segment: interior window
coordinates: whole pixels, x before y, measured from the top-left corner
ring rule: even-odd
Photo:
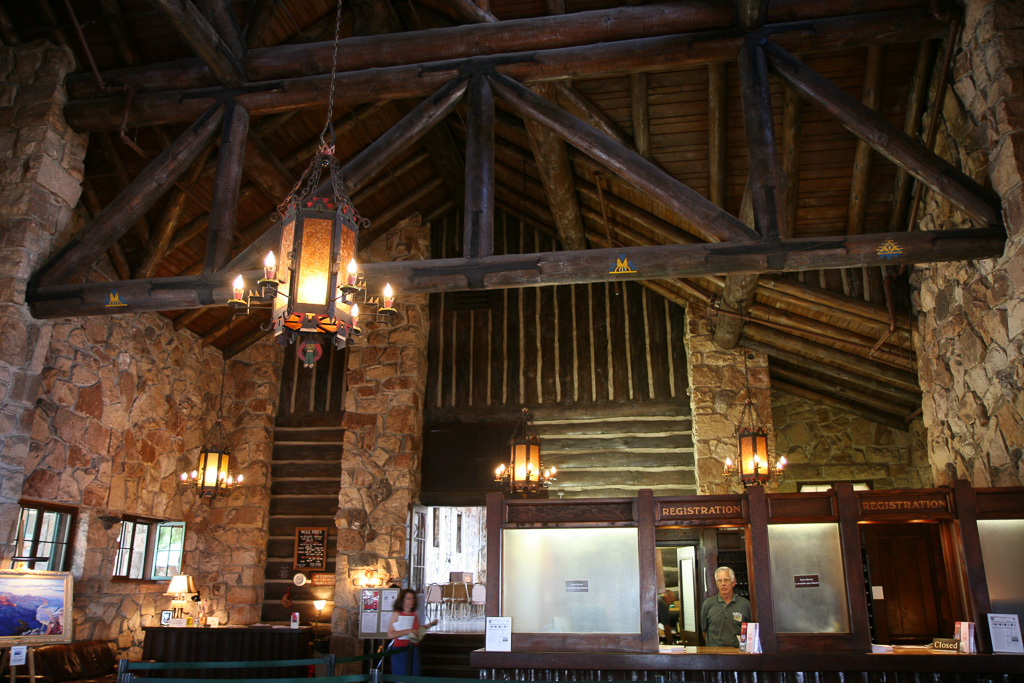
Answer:
[[[20,511],[14,558],[15,563],[23,562],[29,570],[67,571],[71,556],[70,552],[75,515],[73,509],[56,508],[35,504],[23,504]],[[20,561],[16,558],[27,558]]]

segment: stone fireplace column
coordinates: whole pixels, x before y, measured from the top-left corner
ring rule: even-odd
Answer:
[[[428,296],[397,293],[397,314],[390,323],[361,322],[365,336],[349,348],[342,476],[337,517],[338,547],[332,630],[335,642],[332,650],[340,654],[355,652],[358,637],[359,589],[355,582],[372,570],[387,583],[401,583],[407,579],[406,544],[410,506],[419,498],[424,402],[427,366]],[[394,227],[360,255],[367,262],[429,259],[428,229],[421,225],[418,214]]]
[[[737,434],[745,400],[744,353],[756,422],[769,430],[768,451],[774,458],[775,442],[772,431],[771,395],[767,355],[749,350],[740,345],[730,350],[720,349],[714,342],[714,331],[708,308],[701,304],[690,304],[686,309],[687,321],[685,337],[695,454],[697,492],[701,494],[739,493],[743,490],[739,482],[727,480],[723,473],[726,457],[736,462],[738,454]]]
[[[87,136],[76,134],[65,122],[61,111],[67,96],[63,84],[64,76],[75,67],[71,50],[39,41],[15,47],[0,46],[0,340],[0,466],[0,538],[6,546],[14,531],[28,454],[34,405],[39,394],[40,378],[52,330],[52,321],[32,319],[25,302],[26,284],[33,271],[68,238],[72,212],[81,192]]]

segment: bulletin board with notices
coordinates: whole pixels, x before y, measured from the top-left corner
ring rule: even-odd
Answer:
[[[377,638],[386,638],[389,624],[399,592],[399,588],[376,588],[374,589],[362,589],[360,597],[359,632],[359,637],[368,639]]]

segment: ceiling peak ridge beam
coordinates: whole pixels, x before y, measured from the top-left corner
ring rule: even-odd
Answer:
[[[216,79],[222,84],[231,88],[238,87],[244,80],[245,68],[242,62],[242,55],[236,55],[223,38],[191,0],[151,0],[152,4],[164,13],[176,31],[189,48],[199,57]]]
[[[461,258],[363,264],[370,290],[390,282],[399,291],[411,293],[497,289],[624,280],[639,280],[765,272],[769,259],[780,264],[776,271],[795,271],[861,265],[944,262],[991,258],[1001,255],[1007,238],[1002,228],[985,228],[794,239],[767,246],[759,242],[733,242],[629,247],[523,254],[497,255],[473,260]],[[215,275],[59,285],[30,290],[26,298],[34,318],[65,317],[70,309],[82,316],[150,310],[156,311],[224,305],[231,295],[230,271],[227,266]],[[891,259],[883,259],[877,255],[878,246],[887,239],[899,240],[902,254]],[[109,306],[110,292],[117,290],[123,305],[114,309]],[[627,272],[615,267],[622,260],[632,267]]]
[[[713,204],[691,188],[665,173],[638,153],[622,145],[541,97],[528,88],[506,76],[495,73],[489,77],[494,91],[524,118],[531,118],[554,131],[571,145],[595,159],[625,180],[660,201],[668,208],[686,219],[710,241],[743,241],[757,239],[758,235],[733,216]]]
[[[495,138],[494,123],[495,105],[492,93],[486,77],[482,74],[474,74],[470,80],[466,96],[467,124],[465,178],[465,201],[463,239],[463,255],[470,259],[492,256],[494,249],[494,210]]]
[[[340,73],[382,66],[395,66],[487,55],[568,47],[676,34],[727,29],[732,23],[732,11],[728,4],[704,0],[700,2],[678,2],[587,11],[572,14],[494,22],[486,21],[451,27],[378,35],[343,38],[339,43],[337,68]],[[254,49],[246,55],[246,76],[252,82],[330,74],[334,52],[334,40]],[[140,93],[212,86],[218,84],[200,60],[177,60],[140,67],[115,69],[102,73],[106,82],[126,83]],[[68,76],[69,99],[88,99],[103,95],[90,74]]]
[[[868,144],[877,152],[908,172],[928,187],[954,204],[973,219],[989,226],[1002,226],[1001,201],[995,192],[985,188],[958,169],[917,142],[882,116],[869,108],[826,79],[781,47],[768,40],[763,47],[770,66],[781,79],[805,98],[815,103],[842,123],[849,131]]]
[[[774,122],[766,59],[762,48],[763,36],[751,33],[740,52],[739,65],[741,84],[741,98],[747,144],[749,169],[746,193],[752,213],[753,223],[765,244],[779,243],[780,230],[784,221],[782,189],[784,185],[777,153]],[[719,316],[716,322],[714,341],[721,349],[732,349],[737,345],[742,334],[745,315],[753,301],[758,279],[756,274],[728,275],[719,305],[724,312],[739,314]],[[764,6],[754,0],[745,0],[737,11],[747,10],[743,21],[753,21],[763,14]]]
[[[228,261],[237,221],[238,202],[246,151],[249,123],[249,115],[247,109],[230,102],[224,116],[214,189],[207,232],[204,272],[215,273]]]
[[[529,83],[561,80],[567,73],[577,77],[622,74],[651,69],[668,70],[735,59],[746,36],[719,30],[529,51],[513,46],[500,55],[472,56],[465,47],[458,49],[461,59],[447,59],[439,53],[414,64],[338,71],[335,106],[351,106],[381,100],[424,97],[467,67],[484,68],[489,65],[504,75]],[[806,52],[846,48],[878,42],[912,42],[945,35],[947,26],[920,10],[903,10],[765,27],[779,45]],[[330,86],[330,74],[249,83],[235,97],[254,117],[321,106]],[[191,120],[225,94],[221,88],[195,88],[195,81],[187,81],[179,88],[135,95],[128,125],[180,124]],[[77,133],[119,129],[124,116],[124,97],[117,96],[92,99],[71,99],[64,107],[65,118]],[[401,50],[391,33],[367,39],[380,41],[382,51]],[[504,28],[508,21],[495,24],[470,25],[464,28],[493,27]]]
[[[159,199],[210,144],[216,135],[224,113],[224,105],[217,104],[209,109],[189,126],[173,144],[167,147],[88,225],[34,274],[32,279],[36,285],[49,285],[68,280],[92,264],[106,251]]]

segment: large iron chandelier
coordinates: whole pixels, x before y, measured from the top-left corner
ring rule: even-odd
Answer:
[[[495,481],[502,483],[510,493],[523,494],[533,493],[542,488],[546,488],[555,480],[556,468],[545,469],[540,457],[540,439],[532,425],[533,416],[528,409],[524,407],[509,443],[510,449],[510,460],[508,464],[500,464],[495,471]]]
[[[358,231],[369,226],[369,220],[359,216],[345,190],[335,152],[335,136],[332,117],[341,11],[339,0],[336,21],[334,64],[331,77],[326,124],[320,134],[320,145],[312,161],[278,209],[282,217],[281,239],[278,250],[280,265],[271,251],[264,262],[264,277],[258,281],[256,289],[248,291],[240,274],[233,283],[233,298],[228,302],[235,310],[272,307],[272,316],[268,327],[282,345],[298,342],[297,352],[305,367],[311,368],[322,355],[324,342],[333,342],[336,348],[343,348],[359,332],[360,303],[364,314],[372,312],[376,320],[385,320],[395,313],[393,291],[389,283],[384,289],[382,302],[379,298],[367,299],[364,279],[355,260]],[[321,188],[321,178],[326,168],[327,174],[325,187]],[[329,132],[331,144],[326,141]]]

